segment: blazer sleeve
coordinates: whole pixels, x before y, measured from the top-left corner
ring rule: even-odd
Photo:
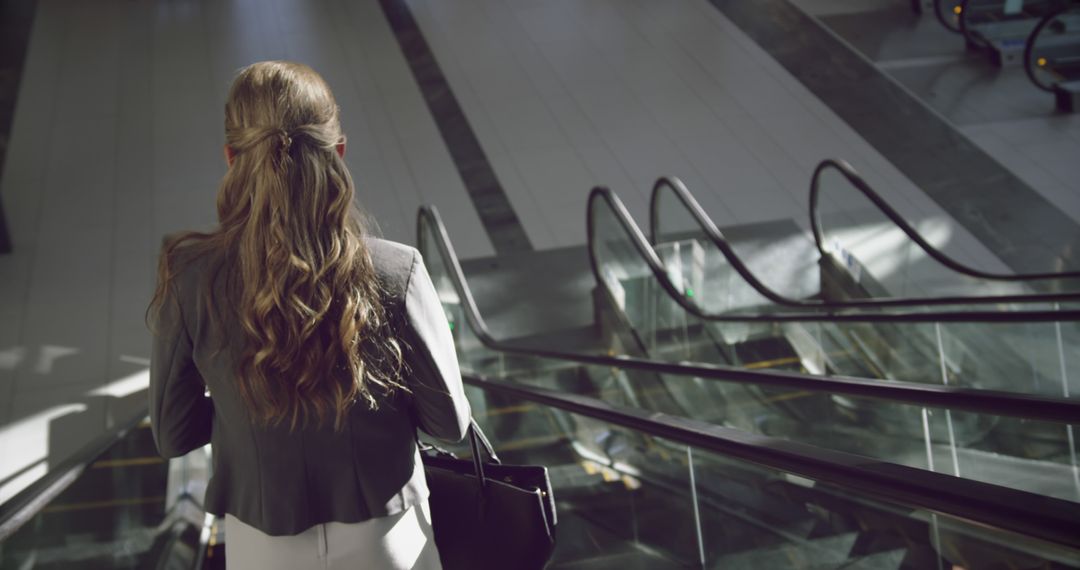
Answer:
[[[163,305],[157,315],[151,354],[149,389],[149,411],[153,437],[160,454],[168,458],[181,456],[210,442],[213,417],[213,406],[209,397],[205,396],[205,383],[197,369],[192,357],[192,341],[185,323],[176,289]]]
[[[466,436],[471,417],[471,409],[465,395],[455,348],[448,321],[434,286],[419,253],[415,251],[405,296],[406,332],[405,360],[411,371],[408,377],[420,428],[431,436],[447,441],[459,441]]]

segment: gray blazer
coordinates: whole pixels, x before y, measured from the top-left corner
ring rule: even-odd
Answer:
[[[362,404],[353,407],[344,430],[336,433],[332,427],[299,429],[291,434],[287,426],[265,429],[252,423],[233,380],[233,359],[244,348],[239,324],[225,323],[228,349],[213,355],[221,340],[208,324],[207,308],[202,293],[205,276],[217,259],[197,258],[180,271],[175,281],[179,308],[168,302],[162,309],[152,347],[149,399],[151,425],[158,450],[164,457],[176,457],[211,442],[214,468],[205,499],[206,510],[222,517],[226,512],[270,535],[294,535],[316,524],[333,521],[349,523],[398,513],[427,498],[428,490],[415,440],[416,427],[439,439],[456,442],[465,436],[470,416],[447,319],[419,253],[409,246],[371,238],[366,242],[387,297],[384,301],[389,322],[395,323],[411,373],[404,379],[412,394],[401,391],[372,411]],[[224,270],[213,289],[224,287]]]

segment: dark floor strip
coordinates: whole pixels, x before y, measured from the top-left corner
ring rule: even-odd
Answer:
[[[0,177],[2,177],[14,116],[16,100],[37,3],[36,0],[2,0],[0,4]],[[11,239],[3,206],[3,199],[0,195],[0,254],[12,252]]]
[[[1016,272],[1080,270],[1080,226],[862,57],[787,0],[710,0],[713,5],[784,67],[877,150]]]
[[[0,254],[12,253],[12,244],[6,220],[6,214],[3,207],[2,200],[2,196],[0,196]]]
[[[497,177],[414,18],[404,0],[380,0],[380,4],[387,18],[452,158],[495,250],[499,255],[532,250],[532,246]]]

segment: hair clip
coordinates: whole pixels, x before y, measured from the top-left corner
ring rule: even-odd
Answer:
[[[280,161],[283,165],[290,153],[291,149],[292,139],[286,130],[282,129],[279,132],[279,139],[281,143],[280,154]]]

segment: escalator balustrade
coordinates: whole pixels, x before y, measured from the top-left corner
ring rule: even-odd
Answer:
[[[1015,487],[1075,501],[1080,499],[1080,487],[1072,475],[1077,464],[1071,416],[1069,422],[1041,421],[1039,414],[996,413],[938,405],[913,405],[840,393],[816,385],[841,373],[861,375],[863,385],[882,379],[895,386],[904,383],[883,373],[894,374],[901,359],[887,360],[881,348],[868,345],[867,339],[881,338],[865,332],[828,330],[836,323],[705,322],[694,318],[662,288],[629,240],[603,228],[624,228],[621,222],[605,225],[598,215],[591,218],[591,249],[610,253],[594,256],[594,267],[599,275],[617,279],[618,288],[610,288],[598,277],[605,294],[596,296],[608,305],[597,311],[609,353],[678,363],[707,361],[723,364],[722,370],[793,370],[798,381],[779,386],[765,382],[740,381],[721,375],[702,376],[657,370],[624,369],[572,360],[560,364],[509,350],[487,334],[436,213],[421,215],[419,243],[454,329],[463,368],[478,373],[494,373],[531,385],[593,396],[607,401],[695,419],[917,467]],[[934,358],[929,369],[940,375],[942,361]],[[874,323],[850,323],[873,331]],[[1047,401],[1060,401],[1060,393],[1053,391]],[[934,335],[934,323],[921,325],[930,329]],[[910,366],[912,376],[921,370]],[[850,345],[861,342],[857,352]]]
[[[1032,82],[1041,89],[1054,93],[1057,107],[1061,112],[1075,112],[1080,94],[1080,3],[1074,5],[1048,15],[1036,26],[1027,41],[1024,56],[1025,69]]]
[[[0,534],[0,569],[131,569],[154,568],[171,569],[224,568],[223,548],[210,543],[217,535],[212,519],[207,517],[201,505],[209,470],[208,448],[197,450],[182,458],[166,461],[158,455],[147,420],[142,418],[133,429],[114,432],[115,440],[102,452],[67,470],[64,464],[53,467],[52,473],[68,471],[71,477],[70,483],[62,477],[46,485],[33,486],[4,504],[0,526],[13,532]],[[39,496],[57,486],[63,488],[43,504]]]
[[[1080,566],[1080,539],[1066,529],[1080,524],[1076,510],[1062,501],[984,484],[966,485],[954,478],[866,460],[671,416],[652,414],[587,397],[525,386],[500,378],[466,375],[466,392],[478,420],[505,462],[548,465],[559,512],[557,547],[549,568],[753,568],[772,567],[896,569],[1000,564],[1017,568],[1064,568]],[[37,512],[0,540],[0,562],[3,568],[162,568],[179,569],[223,568],[225,540],[217,523],[202,512],[198,499],[209,474],[207,448],[168,462],[143,460],[147,438],[144,428],[120,435],[106,453],[89,458],[78,478],[50,500],[28,502]],[[99,470],[109,468],[126,484],[103,484]],[[11,518],[0,518],[0,528],[11,528]]]
[[[1042,18],[1069,6],[1072,0],[964,0],[959,20],[960,30],[969,46],[986,52],[994,64],[1001,67],[1022,64],[1026,43],[1032,32]]]

